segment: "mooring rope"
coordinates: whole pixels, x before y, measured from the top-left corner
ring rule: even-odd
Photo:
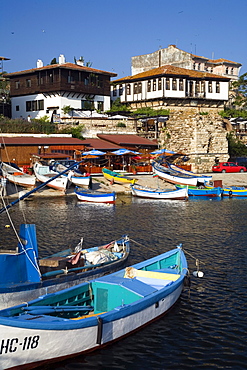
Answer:
[[[143,247],[147,248],[152,251],[154,252],[158,252],[156,251],[155,250],[140,243],[130,238],[129,239],[129,240],[135,243],[141,247]]]

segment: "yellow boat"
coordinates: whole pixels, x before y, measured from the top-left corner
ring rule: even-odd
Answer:
[[[103,175],[105,178],[113,183],[124,184],[133,184],[138,180],[129,177],[110,170],[106,168],[103,168],[102,171]]]

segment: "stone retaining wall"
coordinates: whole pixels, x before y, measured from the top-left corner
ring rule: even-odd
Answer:
[[[160,137],[160,146],[170,150],[183,153],[189,156],[188,164],[191,164],[192,170],[198,173],[211,172],[212,166],[215,162],[215,158],[218,157],[219,161],[227,161],[229,157],[228,152],[228,142],[226,136],[227,132],[226,125],[218,113],[210,112],[204,115],[200,114],[197,110],[190,109],[185,111],[174,111],[170,112],[169,120],[166,123],[166,127],[163,131]]]

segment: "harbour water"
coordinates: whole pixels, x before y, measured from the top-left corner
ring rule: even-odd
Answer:
[[[130,336],[92,354],[85,356],[81,356],[41,368],[62,370],[87,369],[213,369],[247,369],[246,341],[247,337],[247,296],[247,283],[245,277],[247,266],[247,234],[246,230],[247,208],[247,199],[189,199],[189,201],[159,201],[145,200],[119,195],[116,206],[98,205],[79,203],[74,196],[67,197],[43,198],[24,201],[9,211],[14,224],[18,229],[20,222],[36,223],[40,257],[42,257],[77,244],[83,236],[85,247],[105,243],[126,233],[133,241],[131,245],[131,253],[127,264],[132,264],[169,250],[181,243],[187,255],[191,275],[196,270],[195,258],[200,260],[200,268],[204,273],[204,278],[198,279],[191,276],[192,287],[185,289],[176,305],[161,319]],[[1,235],[0,239],[1,247],[12,248],[17,244],[12,229],[4,226],[11,224],[6,214],[2,214],[0,219]]]

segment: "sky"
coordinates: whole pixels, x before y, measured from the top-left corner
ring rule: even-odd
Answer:
[[[131,75],[131,57],[151,53],[172,44],[185,51],[212,59],[222,58],[243,64],[239,74],[247,73],[247,0],[208,0],[204,1],[192,0],[90,0],[6,0],[1,2],[0,19],[0,56],[11,59],[3,63],[3,70],[9,73],[36,68],[38,58],[43,61],[44,66],[49,64],[54,57],[58,60],[60,54],[64,55],[67,62],[72,62],[82,56],[86,62],[91,62],[93,68],[116,73],[118,78]]]

